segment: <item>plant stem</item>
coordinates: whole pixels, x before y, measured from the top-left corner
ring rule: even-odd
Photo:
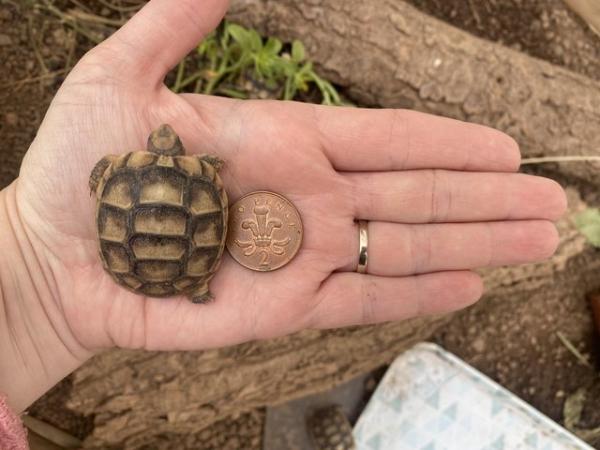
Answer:
[[[564,346],[571,352],[580,363],[586,366],[591,367],[589,360],[583,355],[579,351],[563,333],[557,330],[556,334],[559,339]]]
[[[0,89],[12,88],[16,86],[16,91],[23,85],[43,80],[57,76],[65,73],[69,70],[65,69],[62,69],[37,76],[29,78],[27,78],[17,81],[1,85],[0,84]]]
[[[208,82],[204,90],[204,94],[208,95],[212,94],[217,84],[228,74],[237,72],[238,70],[242,71],[245,62],[242,58],[237,62],[229,67],[226,66],[229,62],[229,52],[227,52],[224,57],[215,76]]]
[[[182,86],[182,81],[184,73],[185,67],[185,63],[186,59],[183,59],[179,64],[178,66],[176,78],[172,90],[174,93],[178,93],[181,90]]]
[[[581,162],[596,161],[600,161],[600,156],[593,156],[580,155],[576,156],[558,156],[538,157],[526,158],[521,161],[521,165],[556,162]]]
[[[141,3],[139,4],[135,4],[131,6],[123,6],[117,5],[112,3],[107,0],[98,0],[102,5],[107,7],[118,12],[124,13],[134,12],[140,9],[142,5]]]
[[[198,94],[199,93],[201,92],[202,86],[202,80],[200,77],[198,80],[197,78],[194,88],[194,93]]]

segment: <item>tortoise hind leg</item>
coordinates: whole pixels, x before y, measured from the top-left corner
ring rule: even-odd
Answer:
[[[205,304],[211,302],[214,298],[213,294],[209,290],[208,282],[205,282],[197,287],[196,289],[191,292],[188,296],[191,299],[192,303],[199,304]]]
[[[92,194],[96,192],[97,187],[102,176],[106,170],[118,156],[112,155],[107,155],[98,162],[94,167],[91,173],[89,180],[90,193]]]

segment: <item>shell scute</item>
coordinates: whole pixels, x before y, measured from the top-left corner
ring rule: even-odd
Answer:
[[[175,165],[174,160],[172,156],[162,155],[160,156],[159,156],[156,162],[156,165],[160,167],[175,167]]]
[[[156,155],[150,152],[138,151],[140,152],[132,152],[127,162],[127,166],[134,169],[141,168],[154,164],[157,159]]]
[[[208,274],[216,258],[218,251],[216,248],[211,248],[207,249],[197,249],[192,252],[188,260],[186,274],[189,276],[198,277],[202,277]]]
[[[199,177],[203,175],[202,166],[198,158],[197,157],[183,156],[175,157],[175,163],[178,168],[188,176],[193,177]]]
[[[128,161],[128,160],[132,154],[133,153],[124,153],[126,154],[119,155],[114,161],[111,166],[112,166],[113,171],[120,169],[126,166]]]
[[[109,207],[102,207],[97,221],[99,236],[101,239],[115,242],[124,242],[127,236],[127,221],[128,223],[127,213],[116,208]]]
[[[139,289],[143,284],[139,279],[134,276],[130,274],[124,274],[118,277],[118,278],[121,282],[121,283],[130,288],[136,290],[134,289]]]
[[[139,288],[142,293],[149,296],[158,297],[172,296],[178,293],[176,289],[169,283],[148,283]]]
[[[151,259],[179,260],[185,256],[188,248],[188,244],[185,239],[177,238],[172,238],[161,236],[138,235],[131,239],[131,247],[136,260]]]
[[[156,206],[143,208],[141,207],[135,208],[133,215],[133,232],[140,234],[149,234],[169,236],[185,236],[186,234],[188,215],[185,210],[181,209]]]
[[[130,270],[130,264],[131,262],[126,248],[121,245],[108,242],[103,242],[102,246],[102,250],[106,257],[107,263],[112,270],[117,273],[128,273]]]
[[[163,203],[171,205],[180,206],[184,206],[184,191],[186,183],[186,177],[173,170],[160,167],[151,167],[142,172],[140,184],[139,203],[144,204]]]
[[[177,261],[151,260],[140,261],[135,264],[134,274],[139,278],[151,282],[166,282],[178,278],[181,272],[180,263]]]
[[[134,200],[132,190],[131,175],[123,172],[113,176],[107,181],[103,187],[102,197],[102,201],[107,204],[123,209],[127,209],[133,206]]]
[[[202,215],[220,213],[222,210],[221,202],[215,188],[211,184],[204,180],[195,180],[191,182],[190,197],[191,195],[190,204],[190,210],[195,215]]]
[[[197,277],[184,277],[180,278],[174,282],[174,286],[180,291],[192,288],[199,284],[202,280],[201,278]]]
[[[193,242],[196,247],[218,247],[221,242],[221,237],[223,233],[219,223],[209,220],[202,220],[197,223],[193,235]]]

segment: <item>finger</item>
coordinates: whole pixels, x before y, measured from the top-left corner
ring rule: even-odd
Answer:
[[[351,199],[354,217],[360,219],[411,223],[496,221],[518,219],[542,219],[555,220],[565,212],[567,203],[565,193],[558,183],[549,179],[522,174],[475,173],[437,170],[412,171],[360,174],[356,173],[344,175],[350,184]]]
[[[549,258],[555,251],[559,240],[557,230],[550,221],[512,221],[462,224],[440,224],[410,225],[381,222],[368,222],[369,250],[368,273],[381,276],[402,276],[441,271],[462,270],[532,262]],[[349,243],[344,270],[352,271],[356,270],[358,257],[356,248]],[[357,230],[353,230],[349,241],[358,242]]]
[[[405,110],[385,110],[333,107],[295,102],[261,102],[243,102],[247,106],[252,105],[253,117],[260,114],[264,124],[272,125],[260,127],[272,136],[274,124],[279,124],[277,129],[290,130],[297,140],[296,146],[311,144],[321,149],[336,169],[342,171],[379,171],[433,168],[472,171],[515,171],[519,168],[520,156],[518,146],[512,138],[496,130],[483,126]],[[202,116],[216,125],[230,131],[238,124],[230,121],[233,104],[222,99],[189,94],[186,99]],[[260,129],[253,130],[253,134],[260,133]]]
[[[481,278],[472,272],[462,271],[458,272],[443,272],[399,278],[382,277],[352,273],[338,273],[331,276],[324,282],[319,293],[320,300],[314,310],[311,319],[311,326],[315,328],[329,328],[400,320],[419,316],[453,311],[469,305],[476,301],[482,295],[483,285]]]
[[[216,28],[228,8],[228,0],[179,0],[175,2],[171,0],[152,0],[145,6],[120,29],[99,46],[98,51],[109,50],[112,57],[105,64],[112,64],[114,70],[126,75],[131,79],[146,81],[153,84],[162,81],[167,72],[189,53],[203,37]]]
[[[484,126],[407,110],[389,109],[368,109],[315,106],[315,125],[319,130],[323,147],[334,167],[341,171],[376,171],[433,168],[473,171],[516,171],[520,163],[520,152],[517,143],[509,136],[497,130]]]

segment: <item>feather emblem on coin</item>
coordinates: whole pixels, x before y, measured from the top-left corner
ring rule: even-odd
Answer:
[[[272,271],[282,267],[292,260],[297,253],[302,243],[303,231],[301,218],[297,210],[291,202],[279,194],[266,191],[258,191],[247,194],[235,202],[230,208],[229,232],[226,243],[228,251],[237,262],[250,269],[258,271]]]

